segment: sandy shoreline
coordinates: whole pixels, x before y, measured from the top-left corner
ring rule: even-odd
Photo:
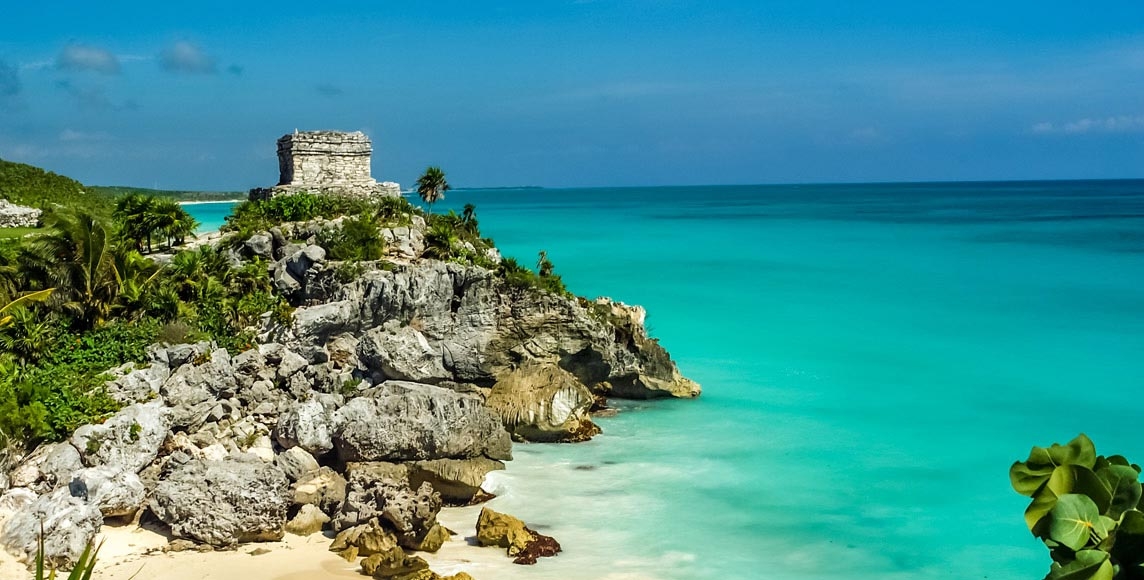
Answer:
[[[234,579],[257,580],[309,580],[327,578],[364,578],[357,563],[350,564],[328,550],[332,538],[323,534],[301,537],[288,534],[279,542],[245,544],[232,551],[200,552],[193,550],[165,553],[160,550],[169,542],[163,533],[131,525],[105,525],[98,537],[104,541],[93,578],[101,580],[127,580],[133,577],[151,580],[225,580]],[[513,564],[502,549],[481,547],[475,544],[475,523],[481,507],[476,507],[444,508],[437,518],[441,523],[457,533],[436,554],[416,553],[429,562],[433,570],[443,575],[466,571],[479,580],[512,578],[524,568]],[[0,551],[0,579],[32,577],[15,558]]]

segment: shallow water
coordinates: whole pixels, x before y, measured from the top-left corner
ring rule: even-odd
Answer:
[[[560,539],[566,553],[513,575],[522,578],[612,579],[1036,578],[1047,572],[1048,557],[1022,524],[1026,500],[1010,490],[1006,470],[1032,446],[1069,439],[1084,430],[1101,451],[1144,460],[1137,398],[1144,376],[1144,181],[988,184],[737,187],[452,192],[434,211],[475,203],[482,228],[504,252],[528,263],[544,248],[574,293],[612,297],[649,308],[649,325],[688,375],[704,384],[705,394],[698,400],[627,404],[619,417],[600,420],[605,435],[585,444],[518,446],[508,471],[492,475],[498,506]]]

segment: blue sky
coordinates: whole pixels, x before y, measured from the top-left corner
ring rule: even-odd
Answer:
[[[202,189],[244,189],[277,181],[274,140],[293,129],[364,130],[375,142],[374,177],[410,184],[427,164],[440,164],[456,186],[580,186],[1046,178],[1144,177],[1144,5],[1139,0],[922,2],[611,0],[488,2],[281,2],[272,3],[7,3],[0,18],[0,157],[40,165],[91,183]]]

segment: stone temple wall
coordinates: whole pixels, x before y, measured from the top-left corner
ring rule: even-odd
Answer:
[[[280,177],[278,185],[268,189],[251,190],[251,199],[305,191],[310,193],[344,195],[357,197],[400,196],[400,188],[395,182],[378,183],[371,175],[371,162],[372,146],[368,137],[360,132],[317,131],[297,132],[280,137],[277,143]]]
[[[39,209],[21,206],[12,203],[4,199],[0,199],[0,228],[27,227],[37,227],[42,213]]]

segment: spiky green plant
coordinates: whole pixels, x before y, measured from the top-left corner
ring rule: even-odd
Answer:
[[[1019,493],[1033,499],[1025,514],[1026,524],[1033,535],[1045,542],[1053,562],[1045,580],[1144,580],[1144,512],[1140,512],[1142,489],[1139,478],[1142,469],[1122,456],[1097,456],[1093,442],[1085,435],[1081,434],[1066,445],[1054,444],[1047,448],[1033,447],[1027,460],[1015,462],[1010,469],[1011,486]]]
[[[98,553],[103,544],[96,545],[90,541],[85,547],[80,557],[68,575],[66,580],[90,580],[94,570]],[[35,580],[56,580],[57,572],[54,566],[51,566],[45,577],[45,560],[43,527],[42,522],[35,563]]]

